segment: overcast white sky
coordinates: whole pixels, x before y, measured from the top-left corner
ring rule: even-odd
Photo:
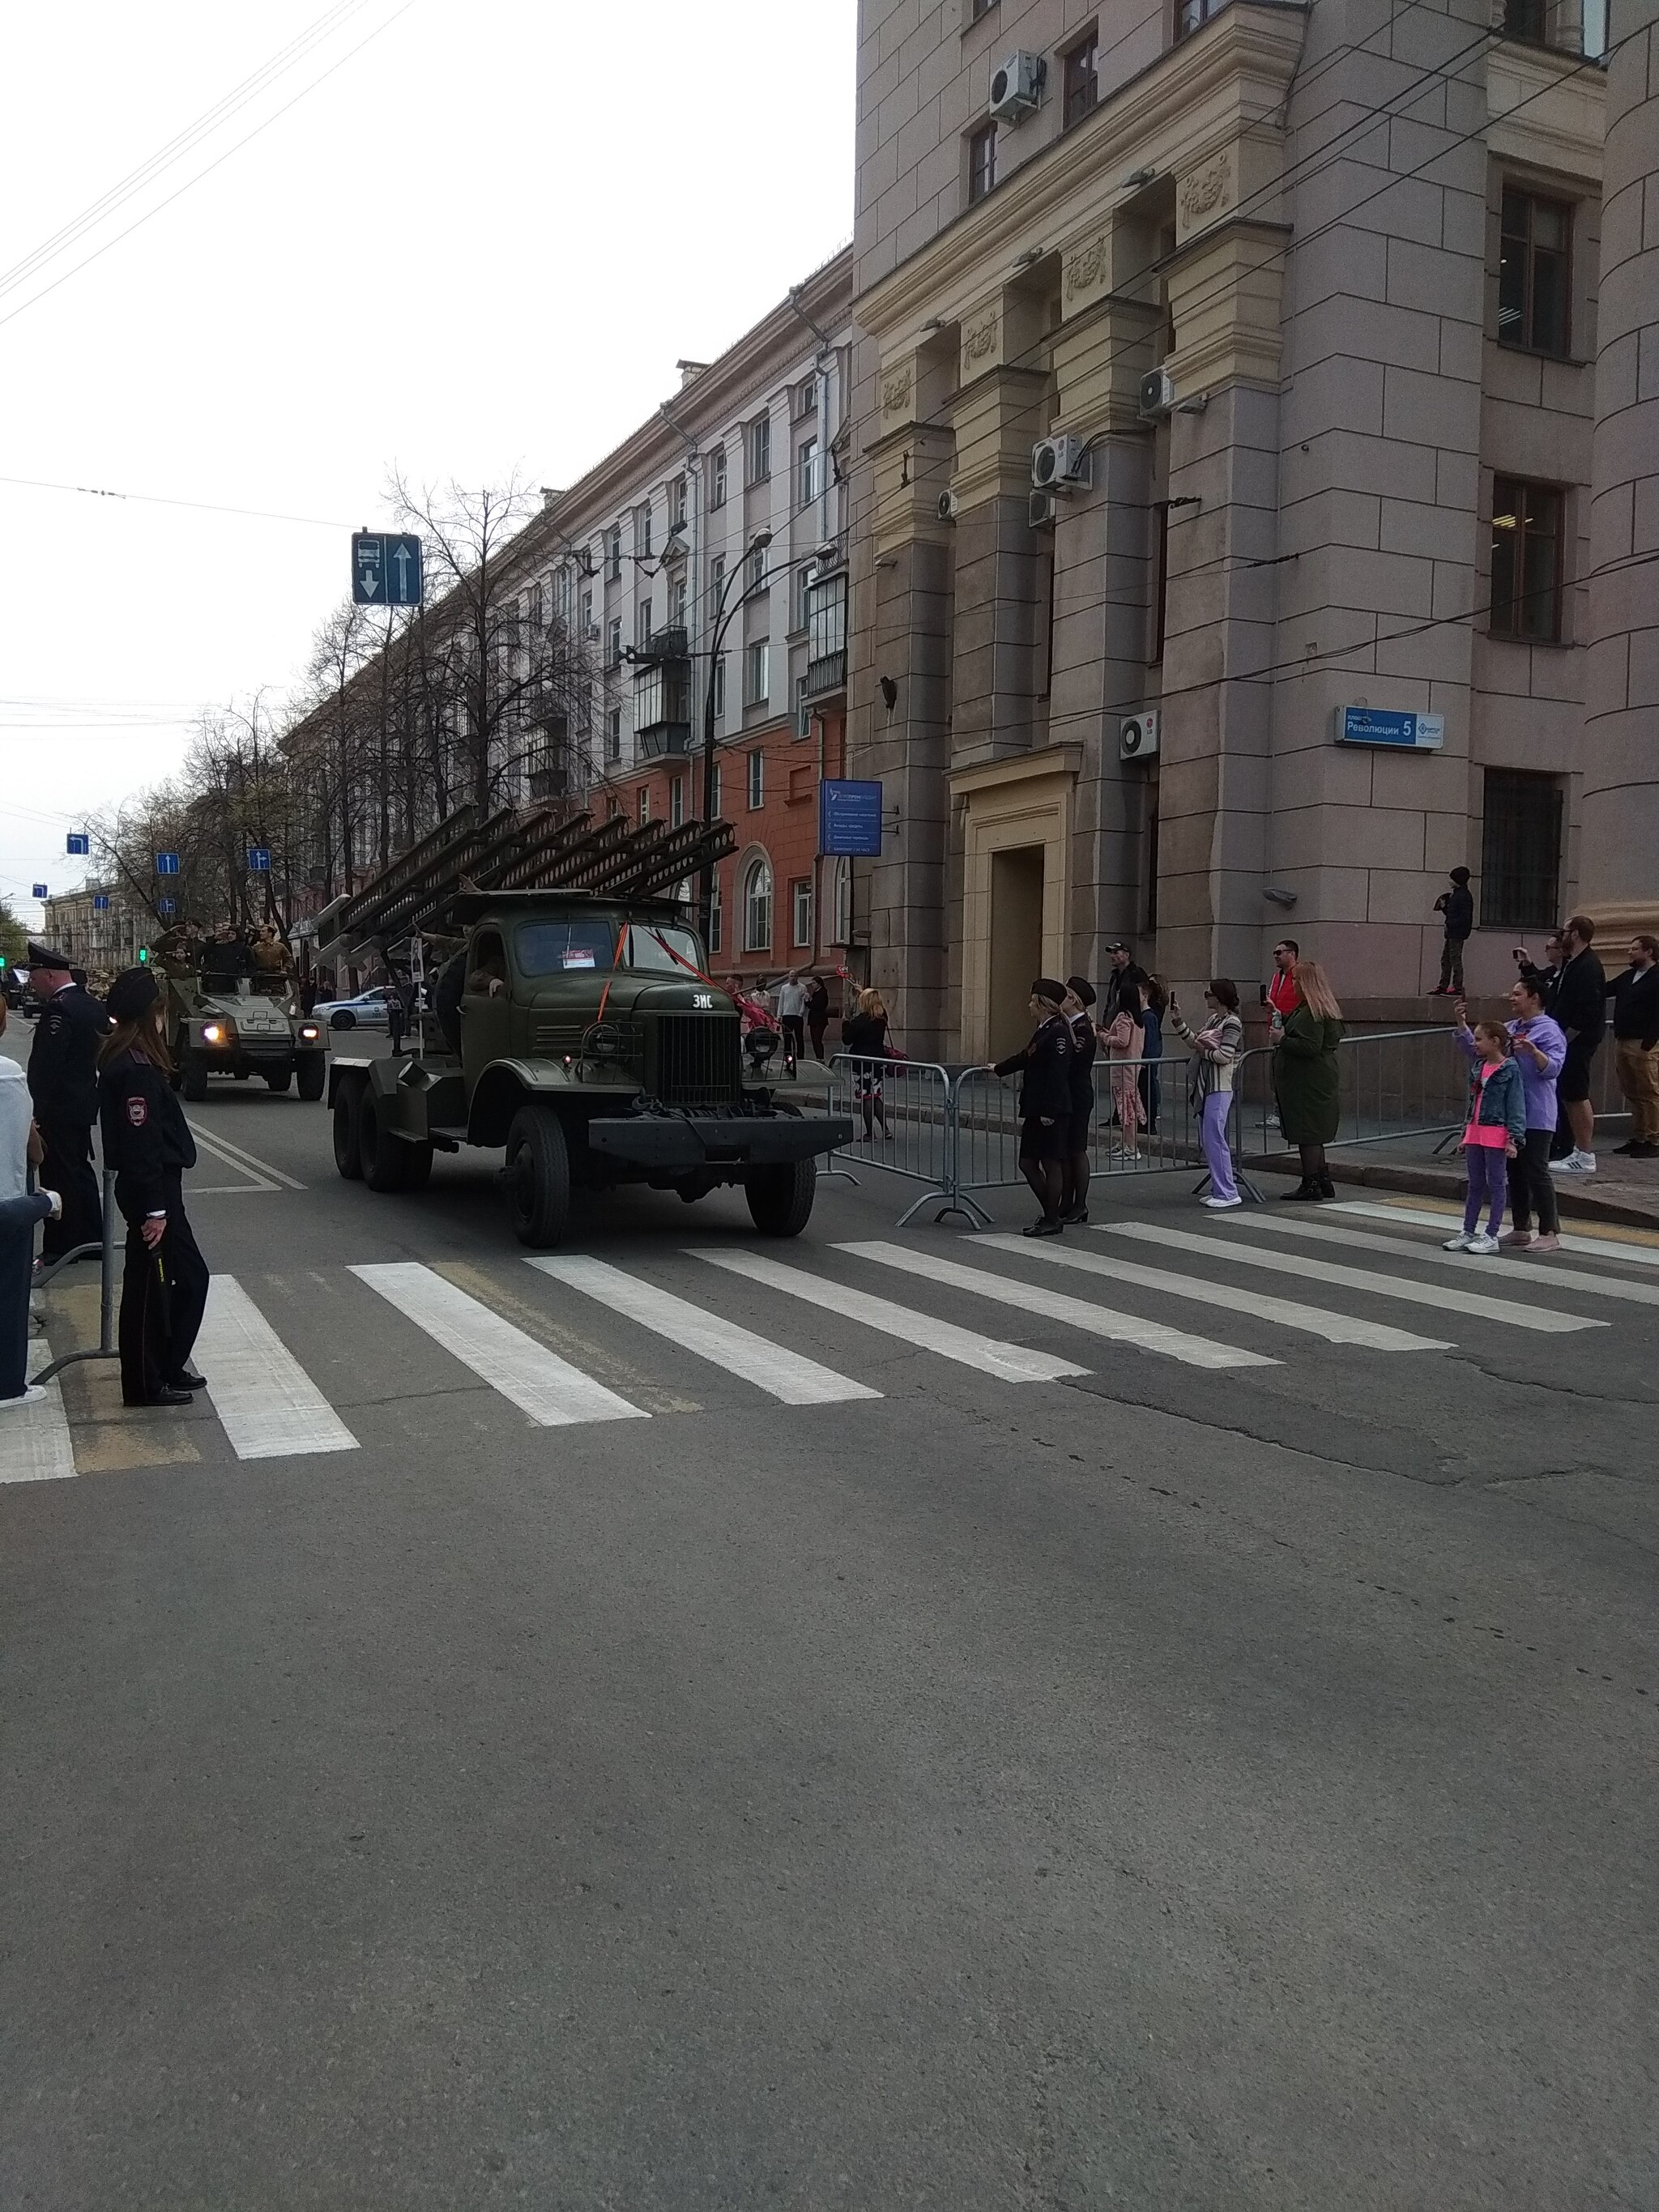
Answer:
[[[0,107],[0,475],[318,519],[331,529],[0,483],[0,889],[33,924],[32,881],[64,890],[81,879],[64,839],[82,814],[173,771],[199,707],[295,680],[313,629],[348,587],[349,531],[384,516],[380,491],[394,462],[418,480],[570,482],[674,391],[677,356],[713,356],[851,235],[854,0],[268,0],[258,9],[212,0],[82,0],[76,7],[11,10]],[[19,279],[18,265],[327,15],[319,42],[120,205]]]

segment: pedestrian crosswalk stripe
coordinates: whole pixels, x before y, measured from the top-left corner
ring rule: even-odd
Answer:
[[[210,1279],[207,1304],[194,1355],[204,1373],[212,1407],[239,1458],[252,1459],[356,1449],[357,1441],[234,1277],[216,1274]]]
[[[1088,1333],[1166,1355],[1187,1364],[1206,1369],[1227,1369],[1279,1364],[1274,1359],[1024,1282],[1016,1282],[938,1257],[933,1254],[881,1241],[842,1243],[836,1249],[1017,1308],[1029,1315],[1053,1320]]]
[[[714,1315],[638,1277],[592,1257],[527,1255],[529,1264],[547,1275],[599,1301],[611,1311],[742,1377],[783,1403],[793,1405],[826,1404],[881,1397],[880,1392]]]
[[[1252,1219],[1251,1227],[1450,1267],[1467,1276],[1527,1283],[1534,1288],[1546,1284],[1550,1289],[1659,1306],[1659,1285],[1559,1267],[1552,1269],[1545,1259],[1535,1261],[1449,1252],[1419,1242],[1330,1224],[1263,1216]]]
[[[1197,1235],[1145,1223],[1103,1224],[1104,1233],[1132,1238],[1223,1261],[1269,1270],[1378,1296],[1382,1296],[1542,1333],[1565,1333],[1607,1326],[1604,1322],[1550,1311],[1434,1283],[1422,1284],[1367,1269],[1331,1264],[1291,1253],[1249,1246],[1233,1235]]]
[[[1320,1336],[1333,1343],[1353,1345],[1381,1352],[1418,1352],[1453,1348],[1446,1340],[1434,1340],[1361,1317],[1354,1317],[1178,1273],[1147,1267],[1091,1249],[993,1233],[974,1237],[975,1245],[1005,1251],[1022,1259],[1033,1259],[1249,1316],[1273,1325]]]
[[[41,1399],[0,1403],[0,1483],[74,1478],[76,1472],[67,1419],[58,1379],[42,1386],[46,1394]],[[28,1345],[27,1371],[30,1377],[52,1361],[52,1354],[45,1337],[35,1337]]]
[[[552,1426],[626,1419],[649,1419],[649,1414],[598,1382],[483,1304],[422,1263],[359,1264],[349,1270],[478,1376],[520,1407],[536,1425]]]
[[[811,1274],[766,1256],[745,1251],[696,1249],[695,1256],[735,1274],[1006,1382],[1053,1381],[1086,1373],[1087,1369],[1047,1353],[999,1340],[860,1291]]]
[[[1620,1231],[1619,1224],[1611,1224],[1593,1233],[1561,1231],[1560,1242],[1564,1254],[1659,1269],[1659,1245],[1632,1242],[1639,1231]],[[1324,1214],[1360,1217],[1377,1222],[1437,1228],[1444,1234],[1462,1226],[1462,1206],[1441,1211],[1352,1201],[1326,1206]]]

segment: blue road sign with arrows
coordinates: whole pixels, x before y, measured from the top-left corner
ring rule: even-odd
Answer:
[[[49,895],[47,884],[38,881],[32,885],[32,896],[37,900],[45,900]]]
[[[66,849],[69,855],[89,854],[89,836],[86,833],[68,833]]]
[[[352,538],[352,581],[354,602],[358,605],[401,606],[419,605],[423,598],[421,539],[416,535],[358,532]]]
[[[174,912],[174,902],[171,898],[161,897],[157,902],[158,912],[163,915],[169,915]]]
[[[175,852],[160,852],[155,856],[155,872],[160,875],[177,875],[180,871],[179,855]]]
[[[258,847],[248,848],[247,865],[251,872],[269,872],[271,863],[270,848]]]

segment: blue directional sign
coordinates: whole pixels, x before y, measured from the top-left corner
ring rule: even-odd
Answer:
[[[160,875],[177,875],[180,871],[179,855],[175,852],[160,852],[155,857],[155,872]]]
[[[352,538],[352,580],[354,602],[360,605],[418,605],[423,597],[421,539],[415,535],[358,532]]]
[[[89,854],[90,846],[88,835],[85,833],[68,833],[66,848],[69,855]]]
[[[1337,743],[1413,750],[1439,750],[1444,746],[1444,718],[1441,715],[1357,707],[1339,707],[1335,711]]]
[[[171,898],[163,897],[157,900],[158,912],[162,915],[170,915],[175,910],[174,902]]]
[[[259,872],[270,872],[271,862],[270,849],[261,847],[253,847],[247,850],[247,865],[250,871]]]
[[[820,852],[824,855],[878,856],[882,850],[882,784],[876,781],[824,780],[820,786]]]
[[[111,907],[111,896],[106,894],[94,894],[93,900],[93,908],[94,912],[106,912]]]
[[[44,900],[49,896],[48,886],[46,883],[36,882],[32,886],[32,896],[37,900]]]

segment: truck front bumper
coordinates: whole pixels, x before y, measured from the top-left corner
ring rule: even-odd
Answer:
[[[587,1139],[592,1150],[659,1170],[787,1164],[851,1144],[854,1132],[851,1119],[841,1116],[673,1115],[664,1114],[592,1120],[587,1126]]]

